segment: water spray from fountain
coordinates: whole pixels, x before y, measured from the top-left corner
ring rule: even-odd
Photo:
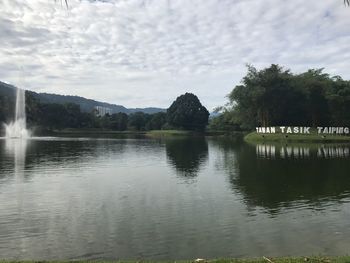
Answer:
[[[30,133],[29,132],[26,128],[26,123],[25,102],[25,90],[17,88],[16,97],[16,108],[15,117],[14,121],[7,125],[5,125],[6,134],[6,138],[16,138],[25,139],[30,137]]]

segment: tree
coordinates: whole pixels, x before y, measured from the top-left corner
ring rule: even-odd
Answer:
[[[142,112],[136,112],[132,114],[130,114],[129,119],[128,125],[131,129],[138,130],[138,131],[145,130],[146,123],[149,121],[150,117],[150,115]]]
[[[208,129],[212,131],[226,131],[228,132],[233,131],[237,131],[241,130],[240,126],[237,120],[237,113],[234,111],[229,110],[225,108],[216,116],[212,117],[209,121]]]
[[[242,79],[242,84],[235,87],[229,95],[229,102],[224,109],[222,114],[218,117],[211,120],[210,129],[226,129],[230,128],[236,130],[239,123],[239,128],[245,130],[250,130],[257,126],[282,126],[286,125],[297,126],[309,125],[314,127],[318,126],[337,125],[342,126],[350,123],[350,82],[342,80],[340,77],[330,77],[329,74],[323,73],[323,69],[311,69],[306,72],[299,74],[292,74],[289,70],[285,70],[278,65],[271,65],[270,67],[260,70],[248,65],[248,74]]]
[[[66,110],[66,116],[64,116],[65,120],[65,126],[71,128],[78,128],[82,125],[80,125],[81,121],[81,112],[80,107],[78,104],[70,103],[66,103],[68,104],[64,104],[64,106]]]
[[[208,123],[209,113],[207,109],[201,104],[197,96],[191,93],[186,93],[178,97],[172,104],[167,111],[167,120],[169,124],[177,128],[189,130],[204,130]]]
[[[65,128],[65,122],[66,120],[64,119],[67,114],[66,107],[65,109],[64,105],[60,104],[52,103],[54,104],[40,104],[40,112],[38,118],[38,122],[43,126],[51,130],[56,129],[60,129]]]
[[[111,115],[110,120],[110,128],[113,130],[124,131],[127,129],[128,121],[128,115],[125,113],[124,113],[118,112],[120,113],[113,114]]]
[[[238,122],[241,123],[242,129],[251,129],[257,125],[262,126],[279,125],[283,125],[285,120],[289,120],[290,124],[294,124],[297,120],[298,115],[302,113],[302,108],[298,104],[302,102],[302,92],[294,88],[292,80],[293,76],[289,70],[285,70],[279,65],[272,64],[271,66],[259,71],[252,66],[248,66],[248,74],[242,79],[242,84],[235,87],[229,95],[229,104],[238,118]]]
[[[342,80],[340,77],[335,77],[333,84],[330,89],[327,93],[327,97],[328,105],[330,113],[330,121],[331,125],[338,126],[350,126],[350,82]]]
[[[157,112],[159,113],[152,114],[152,116],[148,123],[147,121],[146,128],[146,130],[158,130],[162,129],[162,128],[166,122],[166,113],[164,112]]]
[[[332,82],[328,74],[323,73],[323,69],[311,69],[306,72],[295,76],[296,82],[296,86],[301,88],[303,90],[305,97],[305,114],[304,118],[308,124],[310,124],[314,127],[318,125],[329,125],[329,112],[327,99],[326,94],[332,84]]]

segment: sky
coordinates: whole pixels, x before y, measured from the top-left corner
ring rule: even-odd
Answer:
[[[191,92],[197,95],[203,104],[210,110],[227,102],[227,95],[241,80],[246,73],[246,65],[250,64],[260,69],[273,63],[281,65],[297,73],[312,68],[325,68],[325,72],[350,80],[350,7],[345,7],[342,0],[307,1],[303,0],[105,0],[70,0],[68,9],[57,0],[0,0],[0,80],[29,90],[67,95],[76,95],[130,107],[168,107],[176,97],[186,92]]]

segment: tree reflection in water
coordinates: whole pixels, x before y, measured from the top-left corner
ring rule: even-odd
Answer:
[[[208,158],[208,145],[206,139],[203,137],[194,138],[190,137],[188,138],[173,138],[165,140],[166,152],[168,161],[176,170],[180,176],[187,178],[193,178],[197,176],[200,169],[200,166],[206,162]]]
[[[307,207],[313,209],[322,209],[322,207],[329,205],[333,202],[340,202],[345,198],[350,197],[350,164],[348,156],[348,150],[346,145],[333,146],[317,145],[308,146],[304,145],[299,147],[295,145],[283,146],[270,145],[262,146],[250,145],[243,143],[237,143],[226,140],[213,140],[213,144],[220,148],[224,156],[221,164],[227,172],[233,190],[242,194],[244,200],[249,208],[262,207],[268,210],[270,214],[279,213],[282,208],[300,208]]]

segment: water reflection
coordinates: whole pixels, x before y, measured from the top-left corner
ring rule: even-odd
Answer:
[[[10,158],[13,158],[14,170],[13,168],[14,174],[17,178],[22,178],[24,173],[26,162],[26,155],[27,147],[29,143],[29,141],[25,139],[6,139],[5,142],[5,151],[6,155]]]
[[[127,144],[127,140],[108,140],[61,138],[48,138],[45,140],[31,140],[31,145],[27,152],[26,165],[28,169],[32,169],[45,165],[48,170],[71,169],[81,166],[83,164],[87,164],[98,161],[102,161],[100,157],[105,155],[109,156],[115,153],[119,154],[116,156],[122,156],[125,150]]]
[[[267,159],[277,159],[275,158],[284,159],[296,159],[319,158],[323,158],[327,159],[332,158],[350,158],[350,144],[326,145],[322,144],[322,145],[315,144],[311,145],[295,144],[290,145],[272,144],[256,144],[256,154],[258,158]]]
[[[286,146],[274,145],[251,145],[232,143],[225,141],[217,141],[213,143],[222,149],[224,157],[220,160],[228,175],[233,190],[242,194],[246,203],[248,208],[261,207],[266,208],[268,212],[272,214],[281,213],[283,208],[290,208],[307,207],[313,209],[325,209],[324,204],[329,205],[329,202],[338,203],[350,196],[350,163],[348,158],[349,145],[316,145],[312,146],[302,145],[290,145]]]
[[[0,253],[3,258],[17,260],[22,259],[45,260],[103,259],[110,260],[122,259],[139,260],[170,260],[198,258],[273,256],[312,254],[347,254],[350,232],[349,216],[350,200],[349,160],[345,158],[316,158],[259,158],[255,145],[248,145],[238,140],[193,138],[125,140],[73,139],[49,139],[31,140],[27,146],[6,145],[6,140],[0,140],[0,175],[6,178],[0,178]],[[23,170],[25,181],[15,180],[13,174],[15,161],[19,176]],[[304,245],[300,247],[300,240],[307,240]],[[310,155],[316,151],[310,148]]]
[[[205,163],[208,157],[208,145],[206,139],[202,137],[197,138],[182,138],[168,139],[165,141],[166,151],[167,156],[170,163],[176,170],[181,176],[188,177],[196,177],[199,171],[201,165]]]

